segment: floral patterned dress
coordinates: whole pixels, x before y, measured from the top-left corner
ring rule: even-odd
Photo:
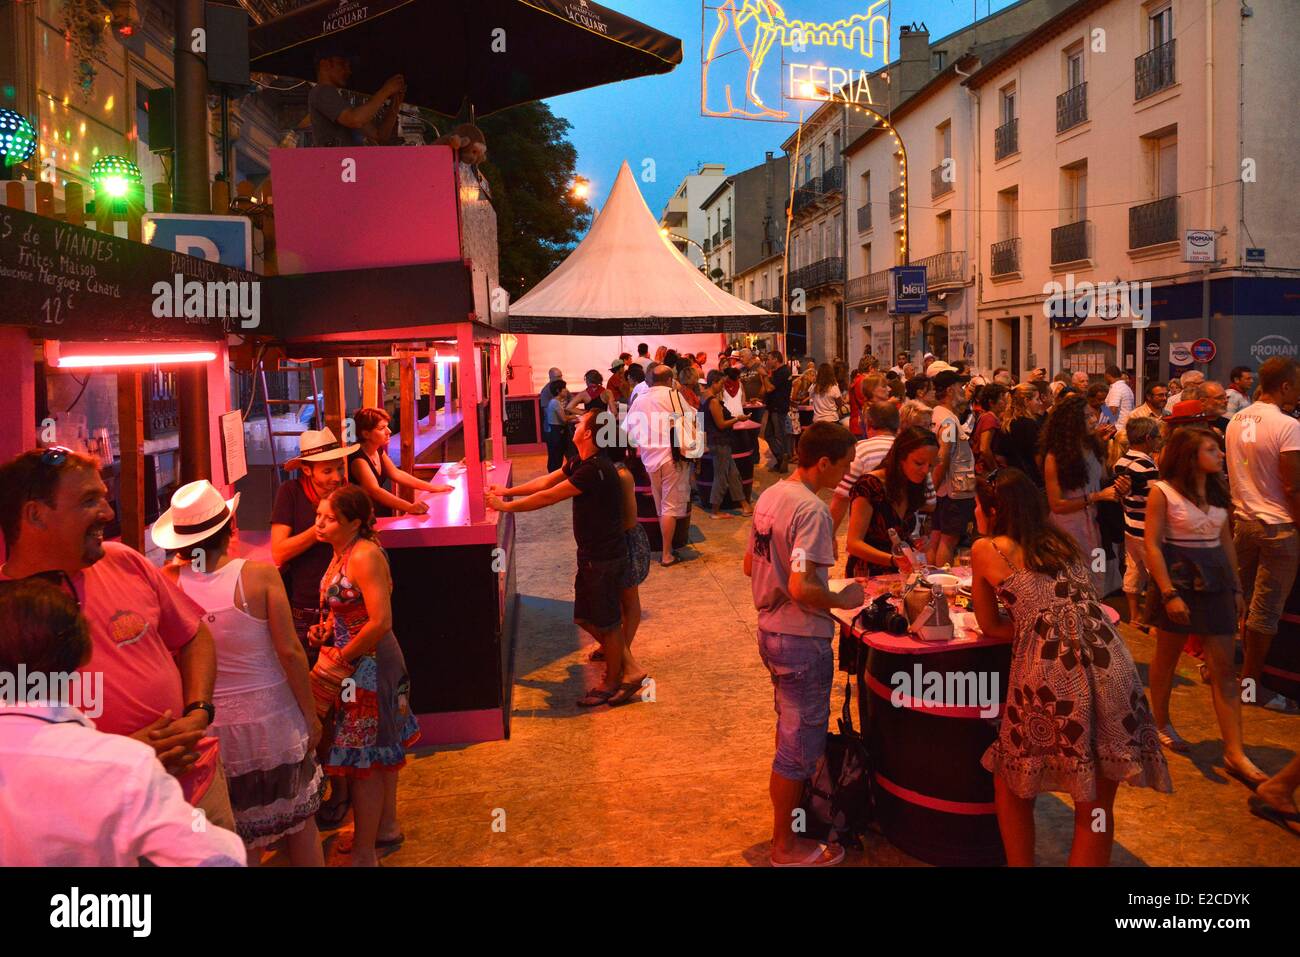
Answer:
[[[1002,777],[1016,795],[1026,799],[1044,791],[1067,792],[1076,801],[1095,801],[1097,777],[1171,793],[1172,783],[1142,684],[1127,646],[1104,614],[1087,569],[1078,561],[1056,576],[1013,566],[1012,571],[997,589],[999,598],[1009,611],[1015,627],[1008,692],[998,737],[983,755],[983,767]]]
[[[328,774],[365,777],[375,770],[396,771],[405,765],[405,749],[419,738],[418,726],[409,704],[410,680],[400,648],[391,630],[369,654],[359,658],[354,674],[355,686],[352,694],[346,694],[336,709],[332,743],[324,767]],[[348,560],[356,544],[355,540],[342,554],[334,559],[322,580],[321,603],[329,610],[333,633],[330,643],[341,651],[369,622],[362,591],[346,575]]]

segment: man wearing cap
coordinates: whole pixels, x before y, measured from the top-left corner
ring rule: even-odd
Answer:
[[[624,353],[610,365],[610,375],[606,383],[606,389],[615,396],[616,401],[627,403],[630,394],[631,384],[624,373],[627,363],[631,358],[630,354]]]
[[[314,666],[318,650],[308,641],[308,628],[320,622],[319,595],[322,578],[333,557],[333,547],[318,540],[315,534],[316,511],[320,501],[347,481],[347,458],[359,445],[343,446],[328,427],[320,431],[306,430],[300,435],[300,454],[285,464],[287,470],[300,472],[299,476],[279,486],[271,514],[271,558],[279,568],[288,592],[296,632],[308,654],[309,666]]]
[[[316,84],[308,95],[308,106],[314,145],[318,147],[362,146],[366,140],[383,145],[392,139],[406,86],[404,78],[400,75],[391,76],[377,93],[358,106],[354,106],[344,91],[351,75],[352,65],[350,58],[340,49],[324,48],[316,56]],[[391,104],[377,126],[374,121],[390,98]]]
[[[91,630],[92,658],[80,671],[82,686],[102,689],[96,714],[90,714],[100,731],[132,737],[151,746],[164,767],[179,780],[186,800],[203,812],[206,823],[234,830],[234,820],[216,739],[206,733],[216,713],[212,700],[216,671],[216,650],[201,609],[140,553],[120,543],[103,540],[105,528],[114,516],[96,460],[58,446],[28,451],[0,467],[0,526],[8,556],[0,571],[0,579],[49,578],[74,597]]]

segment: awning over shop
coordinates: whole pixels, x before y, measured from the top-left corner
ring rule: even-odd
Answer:
[[[510,332],[598,336],[646,336],[706,333],[780,332],[782,318],[729,294],[707,278],[661,232],[641,194],[628,164],[624,161],[609,197],[585,238],[561,265],[510,308]]]
[[[407,81],[407,102],[455,116],[467,99],[480,117],[516,105],[636,77],[669,72],[683,60],[680,40],[588,0],[476,0],[456,3],[439,0],[320,0],[249,30],[251,70],[314,81],[316,51],[339,51],[355,58],[350,87],[373,93],[393,74],[401,73]]]

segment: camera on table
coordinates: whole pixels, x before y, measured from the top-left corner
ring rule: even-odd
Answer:
[[[864,631],[884,632],[893,635],[905,635],[909,629],[907,619],[893,606],[889,595],[882,595],[862,609],[856,620],[856,624]]]

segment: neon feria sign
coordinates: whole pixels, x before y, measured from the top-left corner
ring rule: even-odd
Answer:
[[[786,100],[842,100],[865,105],[887,103],[887,85],[882,77],[872,75],[889,61],[889,21],[884,12],[889,0],[872,0],[864,11],[828,23],[790,18],[778,2],[768,0],[703,0],[704,28],[702,39],[701,111],[703,115],[783,122],[791,117]]]

